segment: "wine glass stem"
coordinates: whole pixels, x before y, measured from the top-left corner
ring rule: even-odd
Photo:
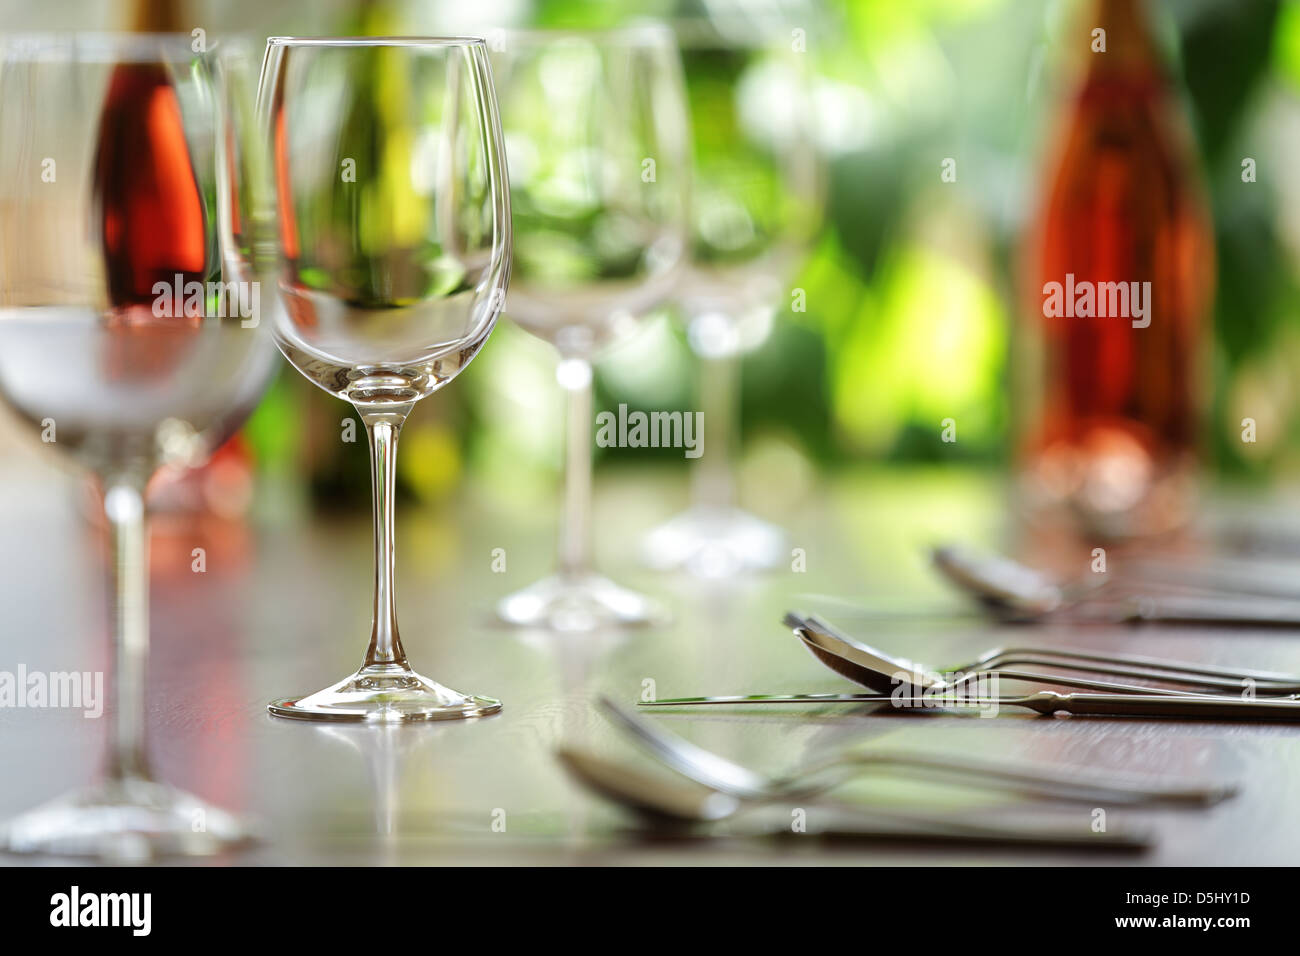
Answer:
[[[395,545],[394,539],[396,475],[395,465],[398,435],[409,411],[409,407],[397,412],[390,410],[380,413],[360,412],[368,430],[371,458],[374,518],[375,570],[372,634],[365,660],[365,667],[407,667],[406,657],[401,644],[396,614],[394,587]]]
[[[585,358],[563,357],[557,369],[557,379],[565,393],[566,407],[566,432],[565,495],[559,535],[559,564],[561,573],[569,576],[585,574],[589,569],[591,552],[592,440],[592,365]]]
[[[722,355],[701,356],[700,407],[703,414],[704,448],[702,458],[694,472],[693,493],[696,505],[712,509],[729,509],[734,501],[733,442],[739,404],[739,358],[735,352]]]
[[[113,550],[115,668],[109,692],[114,697],[112,738],[106,771],[111,780],[148,778],[144,741],[145,702],[144,688],[148,651],[148,535],[145,516],[143,483],[120,480],[110,484],[104,498],[105,512],[110,524]]]

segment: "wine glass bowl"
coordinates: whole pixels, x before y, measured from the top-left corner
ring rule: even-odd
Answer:
[[[275,326],[275,340],[288,361],[312,383],[355,406],[366,427],[371,448],[375,519],[375,600],[370,642],[360,670],[315,694],[273,701],[268,708],[276,716],[316,720],[408,721],[474,717],[494,713],[502,707],[496,699],[458,693],[411,670],[399,635],[393,589],[395,459],[398,434],[415,403],[447,384],[469,363],[486,341],[504,301],[511,256],[511,217],[499,120],[485,43],[477,38],[272,38],[267,46],[259,90],[259,112],[270,146],[275,202],[262,218],[273,222],[279,291],[285,307]]]
[[[179,60],[192,52],[175,37],[59,37],[12,37],[5,44],[3,69],[11,95],[0,118],[0,133],[9,145],[0,155],[0,271],[0,390],[6,406],[55,447],[95,473],[150,472],[159,464],[199,464],[235,430],[258,399],[275,360],[260,324],[260,292],[239,281],[219,253],[222,211],[216,193],[229,194],[228,207],[235,208],[256,190],[232,188],[228,155],[214,141],[219,121],[232,131],[237,124],[201,98],[230,93],[233,51],[195,57],[197,78],[180,77]],[[58,102],[87,122],[70,122],[48,107]]]
[[[602,31],[505,31],[492,53],[500,91],[515,222],[515,270],[507,313],[518,325],[556,347],[560,357],[556,378],[566,397],[566,486],[557,572],[499,601],[497,615],[510,624],[556,630],[587,630],[605,625],[646,625],[665,619],[657,603],[594,572],[590,566],[591,505],[592,360],[603,347],[626,338],[646,315],[666,300],[680,276],[687,236],[688,149],[680,68],[670,31],[659,25],[639,25]]]
[[[447,383],[472,359],[489,334],[502,305],[509,262],[509,219],[487,174],[500,152],[486,123],[483,98],[491,96],[491,80],[478,43],[451,39],[307,40],[273,38],[265,62],[262,111],[270,127],[278,201],[279,288],[285,304],[284,320],[277,325],[277,341],[293,366],[322,388],[355,404],[415,402]]]
[[[250,168],[238,102],[238,48],[196,50],[187,35],[13,36],[0,39],[0,361],[0,404],[45,445],[98,478],[113,542],[115,661],[108,693],[112,725],[102,778],[0,826],[0,847],[9,851],[137,859],[160,855],[213,853],[248,840],[253,833],[246,821],[153,778],[144,741],[144,685],[148,639],[148,544],[144,487],[160,465],[199,466],[235,431],[256,404],[276,364],[261,312],[257,273],[235,270],[233,252],[246,237],[238,226],[262,194]]]
[[[681,47],[691,116],[693,156],[690,258],[676,297],[690,319],[691,342],[702,355],[749,350],[764,341],[788,278],[819,224],[820,176],[810,135],[808,77],[800,55],[757,36],[712,33],[701,25],[682,25]],[[695,325],[715,323],[721,316],[736,330],[731,336]]]
[[[642,546],[647,564],[662,570],[682,568],[701,577],[725,577],[739,572],[776,567],[789,556],[785,532],[737,507],[732,468],[738,407],[738,358],[767,339],[779,309],[790,301],[787,284],[820,226],[823,176],[809,126],[812,102],[806,55],[791,48],[789,32],[722,17],[722,22],[688,19],[675,23],[686,75],[692,135],[693,166],[689,263],[675,297],[685,320],[689,345],[702,361],[700,397],[711,452],[696,468],[693,506],[652,531]]]
[[[682,135],[663,105],[678,95],[673,56],[666,32],[646,27],[591,33],[523,31],[504,33],[500,50],[493,53],[501,92],[516,234],[514,275],[508,314],[519,325],[557,347],[561,354],[587,356],[632,332],[638,319],[663,301],[678,275],[685,239],[682,228],[683,170],[676,162]]]

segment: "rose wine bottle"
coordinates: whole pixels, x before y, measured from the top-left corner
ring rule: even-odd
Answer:
[[[163,59],[137,58],[112,65],[96,134],[93,170],[97,239],[103,262],[109,301],[101,335],[100,376],[106,387],[133,394],[145,389],[184,388],[185,368],[203,351],[213,363],[241,353],[233,335],[205,341],[201,330],[205,305],[188,292],[187,284],[205,284],[216,249],[208,249],[208,216],[184,123],[176,86]],[[249,481],[253,464],[246,445],[235,434],[198,469],[155,476],[153,512],[211,510],[218,477],[237,485],[233,473],[240,468]],[[137,33],[173,33],[183,29],[184,18],[177,0],[134,0],[130,28]],[[193,411],[184,417],[191,427],[206,419]],[[184,496],[185,487],[209,490],[209,495]],[[235,509],[228,494],[221,505],[227,513]]]
[[[195,173],[176,91],[164,63],[146,57],[117,63],[111,68],[97,131],[93,170],[96,223],[108,294],[104,362],[109,379],[142,383],[172,375],[192,346],[201,311],[197,301],[184,295],[186,283],[205,281],[208,255],[204,205]],[[171,26],[174,7],[163,0],[147,0],[136,4],[135,29],[157,29]]]
[[[1135,537],[1174,528],[1188,515],[1205,387],[1200,354],[1210,331],[1204,323],[1213,294],[1213,237],[1199,178],[1198,161],[1185,120],[1166,79],[1139,0],[1096,0],[1073,34],[1086,63],[1064,110],[1048,160],[1041,198],[1023,245],[1026,302],[1017,365],[1026,374],[1017,410],[1022,419],[1017,452],[1022,499],[1038,517],[1059,517],[1091,536]]]
[[[113,68],[100,121],[95,166],[101,244],[112,306],[154,306],[156,282],[173,288],[178,274],[182,283],[205,280],[207,255],[204,207],[192,165],[176,92],[163,64],[152,62],[119,63]]]

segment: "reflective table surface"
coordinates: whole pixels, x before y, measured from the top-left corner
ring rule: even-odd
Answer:
[[[1294,864],[1300,857],[1300,830],[1290,825],[1300,798],[1300,725],[1045,718],[1009,710],[996,717],[875,715],[833,708],[659,713],[652,717],[692,740],[760,769],[784,770],[821,753],[856,744],[1239,782],[1241,795],[1209,811],[1064,807],[1085,828],[1102,809],[1109,820],[1154,825],[1160,844],[1141,856],[745,838],[707,831],[685,834],[652,830],[572,784],[552,755],[562,740],[629,762],[642,756],[592,708],[598,692],[631,703],[642,695],[853,691],[808,655],[779,620],[789,606],[816,610],[872,643],[929,664],[954,664],[1011,638],[1300,672],[1300,632],[1193,628],[997,628],[972,618],[904,623],[860,620],[832,600],[962,608],[926,568],[925,547],[950,538],[993,547],[1005,545],[1005,493],[995,475],[948,470],[844,472],[785,500],[768,493],[760,512],[791,530],[792,569],[725,585],[640,570],[634,549],[640,535],[686,503],[687,483],[682,473],[608,470],[597,477],[597,551],[603,571],[670,603],[676,618],[669,628],[628,633],[562,634],[516,632],[492,624],[493,601],[549,569],[555,510],[470,489],[443,505],[398,509],[398,594],[404,644],[416,669],[459,690],[497,696],[504,713],[474,721],[397,727],[299,723],[268,716],[268,699],[318,688],[353,666],[369,625],[371,558],[369,515],[313,516],[261,491],[253,517],[238,521],[164,514],[155,522],[148,741],[158,776],[261,821],[261,844],[215,863],[266,864],[1012,863]],[[37,457],[14,454],[0,463],[0,581],[4,581],[0,671],[107,670],[109,653],[104,543],[81,483]],[[94,777],[109,722],[74,710],[0,707],[0,816],[14,814]],[[847,790],[844,796],[884,806],[953,810],[976,806],[1017,817],[1025,804],[1003,794],[882,777]],[[790,809],[774,808],[750,822],[789,828]],[[1267,506],[1291,514],[1282,498]]]

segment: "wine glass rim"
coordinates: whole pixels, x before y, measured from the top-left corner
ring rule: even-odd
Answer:
[[[485,46],[485,38],[465,35],[450,35],[448,36],[327,36],[311,37],[289,36],[274,36],[267,39],[267,46],[306,46],[415,47],[477,47]]]
[[[227,45],[228,40],[203,38],[201,47],[196,49],[194,45],[198,39],[193,32],[147,32],[69,31],[65,32],[43,32],[7,33],[0,36],[0,51],[7,57],[39,56],[64,51],[75,51],[79,57],[102,56],[118,60],[135,58],[156,60],[159,52],[178,53],[186,57],[203,57]],[[237,39],[232,38],[230,46],[239,46]]]

